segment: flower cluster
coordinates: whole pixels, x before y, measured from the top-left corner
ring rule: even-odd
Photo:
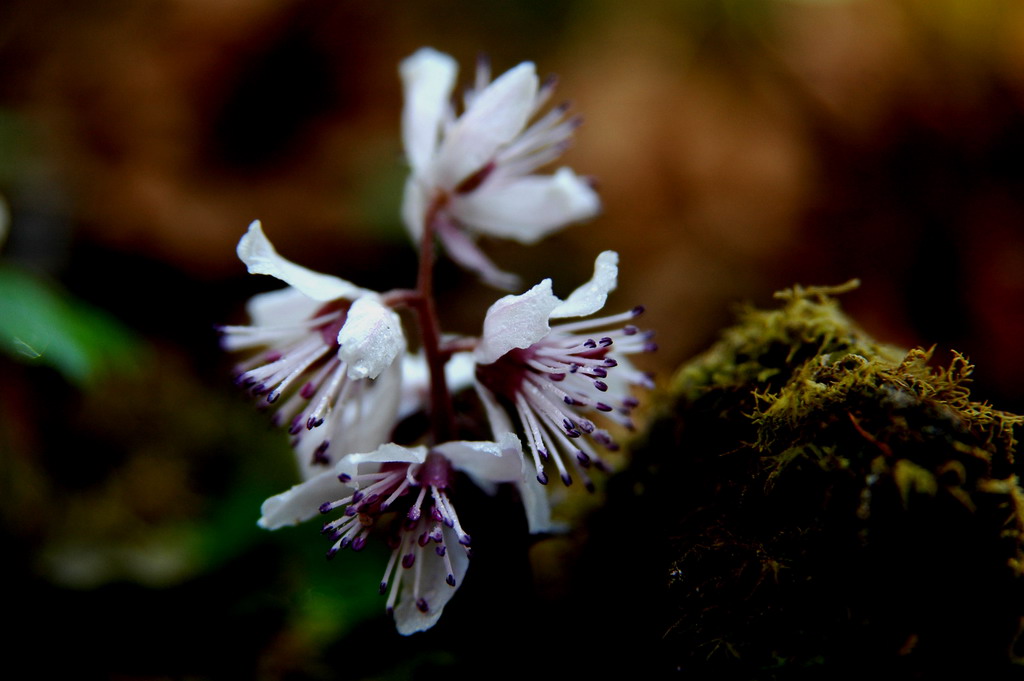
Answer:
[[[521,294],[501,297],[487,310],[479,337],[448,337],[440,335],[431,285],[435,239],[453,260],[498,288],[514,288],[518,279],[496,267],[476,244],[477,236],[509,238],[529,244],[568,224],[595,216],[601,205],[589,182],[564,167],[546,176],[533,172],[559,157],[579,123],[562,105],[541,113],[554,90],[554,81],[539,82],[532,63],[521,64],[491,82],[488,65],[481,61],[460,115],[451,103],[458,68],[449,56],[424,48],[402,62],[400,72],[405,92],[403,139],[411,170],[402,206],[403,219],[420,250],[419,288],[376,293],[334,276],[313,272],[280,256],[255,221],[238,245],[238,255],[251,273],[274,276],[288,287],[254,297],[247,306],[251,325],[222,327],[223,347],[247,353],[236,378],[290,434],[302,482],[264,502],[259,525],[272,530],[324,515],[329,557],[344,549],[361,550],[374,535],[385,535],[393,549],[379,586],[400,633],[409,634],[431,628],[462,581],[469,563],[470,524],[455,511],[459,485],[470,483],[491,494],[500,483],[515,486],[531,533],[554,531],[546,488],[551,472],[569,486],[576,478],[592,490],[591,469],[609,469],[602,452],[619,448],[610,429],[632,428],[633,386],[649,387],[652,379],[632,366],[627,356],[655,349],[649,335],[632,324],[643,309],[597,317],[618,280],[618,255],[610,250],[597,255],[593,277],[563,300],[554,295],[550,278]],[[451,396],[463,390],[475,390],[488,418],[492,441],[459,440]],[[430,414],[430,428],[413,447],[391,442],[398,421],[420,410]],[[422,348],[410,353],[398,309],[413,311]]]

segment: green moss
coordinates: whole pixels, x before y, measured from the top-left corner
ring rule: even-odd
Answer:
[[[797,288],[777,294],[782,308],[768,311],[747,309],[714,347],[682,368],[674,379],[665,412],[655,421],[615,499],[658,515],[668,540],[662,570],[667,586],[664,639],[670,664],[693,675],[730,673],[751,678],[787,678],[816,669],[826,676],[844,670],[882,666],[917,678],[958,666],[1011,673],[1020,651],[1014,649],[1024,616],[1024,498],[1018,483],[1014,431],[1024,418],[972,400],[968,387],[971,365],[957,354],[948,367],[934,367],[928,350],[903,351],[874,341],[845,316],[833,296],[856,286],[855,282],[839,288]]]

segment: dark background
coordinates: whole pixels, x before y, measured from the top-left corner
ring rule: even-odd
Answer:
[[[72,669],[83,678],[397,678],[440,671],[466,674],[496,660],[529,669],[543,649],[585,669],[626,654],[591,644],[648,629],[616,620],[614,600],[631,593],[598,565],[573,562],[587,535],[581,530],[527,547],[510,498],[474,500],[492,530],[469,528],[477,545],[471,575],[436,630],[407,640],[396,636],[375,590],[387,553],[382,546],[326,564],[316,525],[269,534],[254,527],[262,499],[296,482],[286,443],[230,384],[231,360],[219,351],[214,325],[243,322],[246,298],[276,286],[269,278],[247,276],[233,251],[248,222],[258,217],[281,253],[298,262],[379,290],[413,285],[416,258],[397,216],[405,170],[401,154],[399,61],[424,44],[452,53],[470,74],[475,55],[486,51],[498,73],[527,58],[560,77],[558,94],[586,118],[563,162],[598,180],[605,214],[529,248],[501,242],[485,246],[499,264],[533,282],[550,275],[562,296],[589,276],[596,253],[610,247],[622,255],[620,285],[610,307],[647,306],[646,325],[658,330],[659,353],[644,364],[663,379],[713,340],[740,301],[770,304],[772,291],[795,284],[837,284],[857,276],[863,286],[843,298],[846,309],[879,339],[905,346],[935,345],[937,362],[958,349],[976,363],[974,395],[1008,411],[1024,408],[1024,190],[1024,4],[991,0],[781,0],[577,1],[385,3],[272,0],[13,0],[0,5],[0,185],[10,218],[0,255],[0,506],[9,607],[20,633],[6,642],[15,657],[42,641],[55,654],[30,659],[38,669]],[[495,293],[443,263],[438,283],[446,329],[474,334]],[[602,582],[607,586],[581,608],[571,584]],[[563,513],[578,517],[593,503],[572,494]],[[625,541],[609,550],[645,553]]]

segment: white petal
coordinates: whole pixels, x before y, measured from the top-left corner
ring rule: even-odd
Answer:
[[[338,465],[339,472],[348,472],[365,463],[413,463],[422,464],[426,459],[428,451],[426,446],[406,447],[391,443],[385,443],[372,452],[352,454],[343,459]]]
[[[567,527],[563,524],[554,522],[551,517],[551,510],[546,488],[535,479],[536,472],[531,466],[524,473],[525,477],[528,472],[530,477],[521,481],[517,486],[519,490],[528,525],[528,530],[531,534],[563,532]]]
[[[398,412],[398,418],[402,419],[426,408],[429,404],[430,382],[429,370],[423,353],[402,356],[402,379],[401,402]],[[472,352],[467,351],[454,353],[445,366],[445,376],[449,392],[453,395],[473,385],[476,363]]]
[[[499,269],[476,244],[473,237],[447,219],[442,219],[436,225],[437,233],[447,253],[451,259],[464,268],[477,274],[485,283],[502,290],[516,290],[519,286],[519,278],[515,275]]]
[[[465,473],[480,487],[486,489],[491,485],[487,483],[514,482],[521,479],[522,459],[522,451],[518,438],[512,433],[503,433],[501,444],[489,441],[461,441],[449,442],[436,446],[435,450],[441,453],[447,458],[454,468]]]
[[[347,374],[350,379],[376,378],[385,369],[392,364],[396,356],[405,350],[405,342],[400,320],[395,312],[381,303],[377,295],[366,295],[355,300],[348,312],[347,319],[338,334],[339,349],[338,355],[347,365]]]
[[[521,295],[509,295],[498,300],[488,310],[485,317],[482,337],[475,351],[477,361],[482,364],[488,364],[494,362],[513,348],[526,348],[543,338],[550,330],[548,322],[551,313],[561,302],[552,292],[550,279],[546,279]]]
[[[263,232],[259,220],[251,223],[246,234],[242,238],[237,247],[237,254],[251,273],[273,276],[289,284],[314,300],[323,301],[342,299],[352,299],[369,292],[340,278],[315,272],[291,262],[278,254]]]
[[[552,311],[551,318],[557,318],[589,316],[604,307],[608,294],[617,287],[618,261],[618,254],[614,251],[604,251],[598,255],[595,261],[595,270],[592,279],[578,288],[563,302]]]
[[[538,85],[538,80],[533,63],[525,62],[503,74],[474,98],[471,106],[449,130],[438,152],[434,180],[441,187],[451,190],[467,177],[480,169],[492,159],[499,148],[515,139],[523,129],[533,111]]]
[[[428,629],[436,623],[441,615],[444,607],[462,583],[468,568],[469,560],[467,553],[458,543],[459,537],[452,528],[442,527],[456,583],[455,587],[449,586],[446,581],[448,573],[443,559],[432,551],[423,551],[413,567],[408,569],[398,568],[402,582],[400,595],[394,611],[394,616],[398,633],[408,635]],[[420,570],[420,596],[427,602],[429,609],[425,614],[417,608],[413,594],[413,582],[416,570]]]
[[[407,158],[415,173],[421,172],[429,162],[437,147],[443,121],[451,105],[450,101],[458,70],[457,62],[449,56],[430,48],[422,48],[402,62],[399,69],[404,88],[405,105],[402,116],[402,135]]]
[[[400,362],[395,362],[373,381],[367,381],[354,396],[343,404],[337,405],[321,427],[310,431],[301,431],[300,440],[295,449],[298,466],[304,479],[320,473],[323,469],[323,464],[313,464],[314,452],[324,440],[328,440],[330,444],[326,454],[333,462],[355,452],[371,452],[388,440],[398,420],[398,406],[402,396],[402,367]]]
[[[246,305],[246,309],[253,326],[284,326],[303,323],[312,318],[323,305],[323,301],[314,300],[292,286],[256,295],[251,298]]]
[[[475,191],[453,197],[451,212],[461,223],[478,232],[492,236],[513,239],[525,244],[531,244],[569,224],[594,217],[600,210],[600,199],[591,186],[568,168],[561,168],[552,176],[533,175],[511,179],[496,178],[494,182],[486,182]]]
[[[257,521],[260,527],[271,530],[290,525],[295,525],[319,514],[319,508],[323,503],[343,498],[351,492],[350,488],[339,481],[337,477],[338,473],[334,468],[330,468],[282,493],[269,498],[263,504],[261,508],[262,517]]]
[[[419,247],[419,243],[423,233],[425,216],[427,208],[427,200],[421,184],[415,176],[410,176],[406,181],[401,209],[402,219],[416,246]]]

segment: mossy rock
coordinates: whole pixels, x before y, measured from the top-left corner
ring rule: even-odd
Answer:
[[[656,521],[665,601],[662,647],[668,665],[689,678],[835,678],[853,670],[884,669],[902,678],[930,678],[958,669],[984,671],[984,678],[1016,676],[1024,602],[1022,542],[1024,503],[1014,456],[1014,430],[1024,419],[970,399],[968,362],[957,354],[947,368],[934,367],[926,350],[905,351],[873,341],[842,313],[833,295],[845,289],[797,288],[777,294],[785,303],[773,311],[747,309],[714,347],[682,368],[674,379],[665,407],[634,454],[632,467],[609,486],[612,508],[628,505]]]

